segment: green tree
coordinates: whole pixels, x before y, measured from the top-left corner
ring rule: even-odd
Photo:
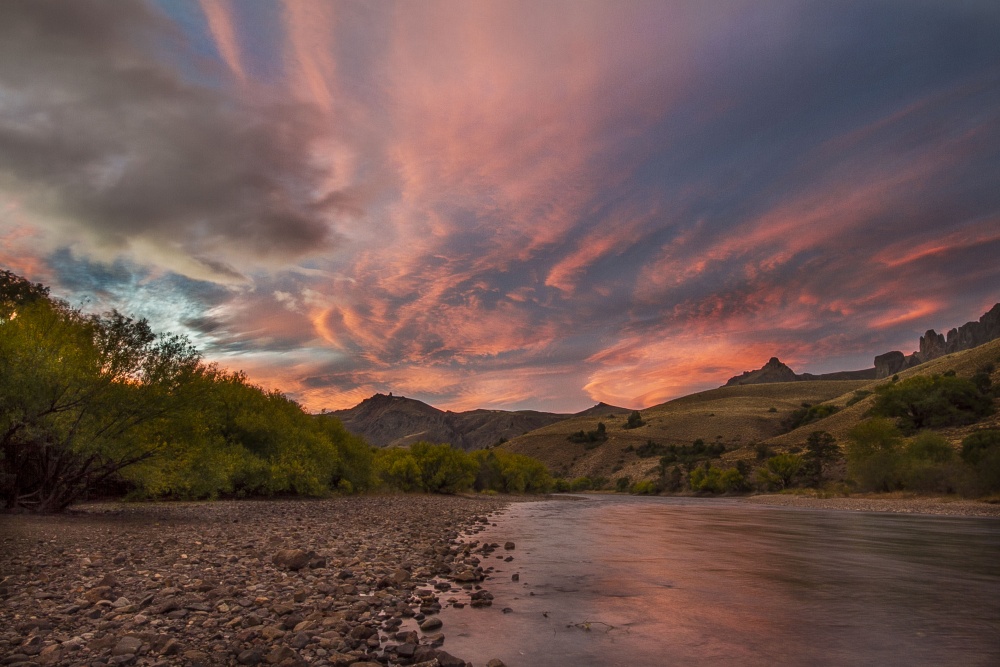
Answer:
[[[0,419],[0,483],[7,508],[21,507],[42,511],[60,511],[94,487],[107,481],[122,470],[158,455],[164,448],[169,416],[180,408],[191,395],[184,388],[200,371],[200,359],[196,351],[181,337],[155,336],[145,320],[134,320],[115,312],[103,316],[85,315],[63,303],[46,298],[43,290],[18,284],[5,275],[8,291],[2,298],[5,313],[0,318]]]
[[[803,457],[794,454],[787,453],[774,456],[766,461],[764,467],[758,469],[757,474],[759,479],[769,487],[781,490],[791,487],[804,464]]]
[[[379,478],[382,484],[389,489],[407,492],[420,490],[422,484],[420,467],[411,452],[407,449],[397,447],[381,448],[375,453],[375,466]]]
[[[823,480],[826,465],[840,458],[841,454],[834,437],[826,431],[814,431],[809,434],[806,444],[806,453],[804,457],[802,472],[802,477],[806,479],[811,486],[819,486]]]
[[[896,418],[898,426],[908,434],[924,428],[939,428],[971,424],[992,413],[994,409],[992,395],[985,393],[972,380],[952,375],[921,375],[877,388],[871,415]]]
[[[479,466],[473,458],[461,450],[455,449],[447,444],[434,444],[426,442],[418,442],[411,446],[410,450],[421,472],[421,487],[427,492],[450,494],[470,490],[474,484]]]
[[[873,418],[858,424],[848,432],[849,441],[846,448],[847,465],[849,475],[863,490],[878,491],[888,491],[898,487],[900,483],[900,452],[903,441],[902,433],[894,423],[885,418]]]
[[[625,429],[632,429],[640,427],[646,424],[642,419],[639,411],[636,410],[631,412],[624,426]]]
[[[1000,491],[1000,430],[994,429],[981,429],[970,434],[962,440],[961,458],[969,466],[976,480],[977,487],[974,491],[980,493],[986,493]]]

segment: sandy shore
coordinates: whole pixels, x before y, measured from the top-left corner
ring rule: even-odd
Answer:
[[[478,566],[494,547],[461,545],[456,538],[478,532],[509,501],[499,498],[427,496],[421,495],[302,500],[90,505],[61,516],[0,515],[0,654],[5,665],[278,665],[282,667],[412,665],[458,667],[467,663],[446,652],[448,631],[435,616],[441,605],[475,601],[481,582],[492,568]],[[482,593],[479,606],[490,603]]]
[[[743,499],[745,503],[789,507],[856,511],[865,512],[881,512],[978,517],[991,517],[1000,518],[1000,504],[943,497],[909,497],[885,495],[875,495],[829,498],[819,498],[800,495],[771,494],[754,496]]]

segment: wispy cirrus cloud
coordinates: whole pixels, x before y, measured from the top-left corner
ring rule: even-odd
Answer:
[[[210,357],[291,393],[313,409],[347,407],[375,391],[395,391],[453,409],[483,406],[577,410],[596,399],[638,407],[716,384],[777,354],[800,371],[820,372],[867,366],[876,352],[915,346],[916,334],[976,317],[998,299],[1000,194],[994,184],[1000,144],[1000,15],[987,4],[843,2],[824,6],[781,1],[725,3],[285,2],[271,5],[183,0],[121,6],[94,0],[65,5],[14,0],[0,10],[0,262],[74,295],[97,293],[101,305],[154,314],[158,325],[190,333]]]

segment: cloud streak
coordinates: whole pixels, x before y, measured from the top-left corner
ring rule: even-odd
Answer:
[[[912,348],[919,333],[973,319],[999,299],[1000,196],[994,184],[1000,152],[1000,14],[985,3],[845,2],[819,7],[791,2],[699,4],[519,3],[287,2],[272,6],[200,2],[118,5],[92,0],[66,5],[13,1],[0,9],[0,262],[76,295],[99,291],[101,304],[152,313],[164,327],[189,332],[211,357],[289,392],[313,409],[345,407],[376,391],[394,391],[454,409],[482,406],[576,410],[598,400],[639,407],[712,386],[777,354],[802,373],[865,367],[876,352]]]

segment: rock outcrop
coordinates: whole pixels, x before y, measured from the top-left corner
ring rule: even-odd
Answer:
[[[732,377],[724,386],[737,386],[741,385],[798,381],[798,377],[792,369],[783,363],[776,357],[771,357],[764,366],[757,370],[745,372],[738,376]]]
[[[919,338],[919,350],[907,356],[898,351],[888,352],[875,358],[876,378],[885,378],[901,371],[949,354],[977,347],[1000,337],[1000,303],[997,303],[977,321],[967,323],[959,327],[951,329],[946,336],[931,329]]]

